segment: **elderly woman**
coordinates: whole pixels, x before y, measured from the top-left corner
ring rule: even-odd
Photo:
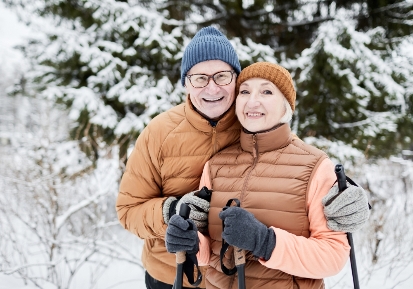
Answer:
[[[208,231],[211,242],[200,241],[199,256],[201,263],[206,262],[210,265],[206,275],[207,288],[238,288],[236,275],[228,276],[222,272],[220,262],[220,251],[222,244],[222,237],[228,244],[247,251],[245,273],[246,288],[325,288],[322,278],[336,274],[344,267],[349,255],[349,247],[345,233],[330,230],[324,215],[322,201],[336,181],[334,165],[324,152],[302,141],[292,133],[289,125],[295,106],[296,93],[289,72],[281,66],[266,62],[259,62],[245,68],[238,77],[236,87],[236,114],[243,128],[241,132],[240,143],[227,148],[217,154],[205,165],[201,183],[213,190],[208,219]],[[187,239],[184,244],[194,252],[198,251],[199,240],[196,233],[191,235],[182,230],[178,236]],[[171,225],[166,234],[167,249],[177,242],[175,231]],[[224,264],[233,264],[233,252],[229,249],[223,259]],[[222,210],[229,199],[238,199],[241,207],[233,206]]]

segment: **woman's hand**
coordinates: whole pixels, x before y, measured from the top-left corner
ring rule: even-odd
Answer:
[[[324,214],[327,220],[327,224],[328,228],[334,231],[352,232],[356,231],[365,225],[369,218],[370,213],[367,195],[365,191],[360,187],[349,185],[347,189],[340,193],[337,186],[332,187],[327,195],[322,200],[324,207]]]
[[[167,251],[171,253],[181,252],[184,251],[190,254],[194,254],[198,252],[199,248],[199,240],[197,231],[197,227],[193,221],[189,219],[186,220],[182,217],[178,215],[174,215],[170,218],[167,229],[165,240]]]
[[[242,208],[233,206],[219,213],[219,217],[224,221],[224,229],[222,234],[222,238],[231,245],[246,250],[250,251],[256,256],[268,260],[271,256],[276,244],[276,239],[274,231],[256,219],[253,214]]]

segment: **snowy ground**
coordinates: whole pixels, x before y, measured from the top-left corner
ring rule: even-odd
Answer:
[[[130,268],[127,266],[117,266],[115,263],[94,289],[130,289],[145,288],[144,277],[142,272],[130,272]],[[362,271],[359,271],[362,289],[411,289],[412,287],[411,282],[413,282],[413,264],[410,265],[398,275],[396,279],[392,280],[388,279],[388,268],[382,268],[381,270],[377,270],[369,279],[365,276],[363,277]],[[326,279],[326,288],[342,289],[353,288],[350,265],[349,262],[339,275]],[[0,289],[35,289],[36,287],[26,285],[20,280],[15,277],[2,274],[0,274]],[[81,285],[81,281],[73,284],[72,288],[87,289]]]
[[[103,276],[98,284],[92,288],[97,289],[134,289],[145,288],[145,285],[143,272],[131,272],[130,267],[126,266],[120,266],[113,264],[112,268]],[[13,276],[5,275],[0,273],[0,289],[39,289],[31,285],[25,285],[23,281]],[[71,288],[82,289],[90,289],[82,284],[82,279],[74,282]],[[45,287],[41,289],[49,289]]]
[[[384,266],[381,268],[370,268],[367,270],[358,263],[358,271],[360,283],[360,288],[365,289],[412,289],[413,273],[413,264],[411,264],[398,273],[389,275],[390,266]],[[351,271],[350,262],[348,262],[343,270],[338,275],[326,279],[326,288],[342,289],[353,288],[353,283]],[[370,275],[366,272],[374,270],[374,273]]]

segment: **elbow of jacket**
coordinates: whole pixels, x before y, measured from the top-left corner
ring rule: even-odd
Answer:
[[[324,277],[329,277],[333,276],[337,274],[343,269],[349,258],[349,246],[348,249],[344,250],[338,254],[337,255],[335,259],[335,262],[332,262],[331,266],[329,266],[329,270],[328,271]]]
[[[119,222],[124,229],[128,230],[127,221],[126,223],[127,217],[126,219],[127,213],[128,212],[126,212],[117,206],[116,208],[117,214],[117,215]]]

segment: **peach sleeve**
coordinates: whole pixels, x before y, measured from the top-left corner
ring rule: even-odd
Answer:
[[[289,274],[307,278],[320,279],[337,274],[344,266],[349,257],[349,252],[350,248],[345,233],[333,231],[327,228],[327,222],[324,216],[322,200],[334,183],[336,179],[334,172],[334,166],[330,159],[326,159],[321,162],[314,175],[309,188],[307,200],[308,214],[310,225],[310,238],[298,236],[281,229],[272,227],[276,235],[276,245],[268,262],[260,259],[260,263],[269,268],[278,269]]]
[[[198,231],[198,236],[200,241],[199,244],[199,250],[197,254],[198,264],[200,266],[205,266],[209,264],[210,254],[211,254],[210,243],[210,238],[207,236],[205,236],[199,232]],[[211,188],[211,184],[209,170],[209,162],[207,162],[204,166],[203,172],[201,177],[199,189],[200,189],[204,186],[208,187],[209,189]]]
[[[202,233],[198,232],[199,242],[199,250],[197,254],[196,255],[198,261],[198,265],[201,266],[205,266],[209,264],[210,256],[211,252],[210,245],[210,241],[209,237],[203,235]]]
[[[201,178],[199,188],[200,189],[204,186],[205,186],[210,189],[211,189],[212,185],[211,186],[211,181],[209,169],[209,160],[204,166],[203,172]]]

